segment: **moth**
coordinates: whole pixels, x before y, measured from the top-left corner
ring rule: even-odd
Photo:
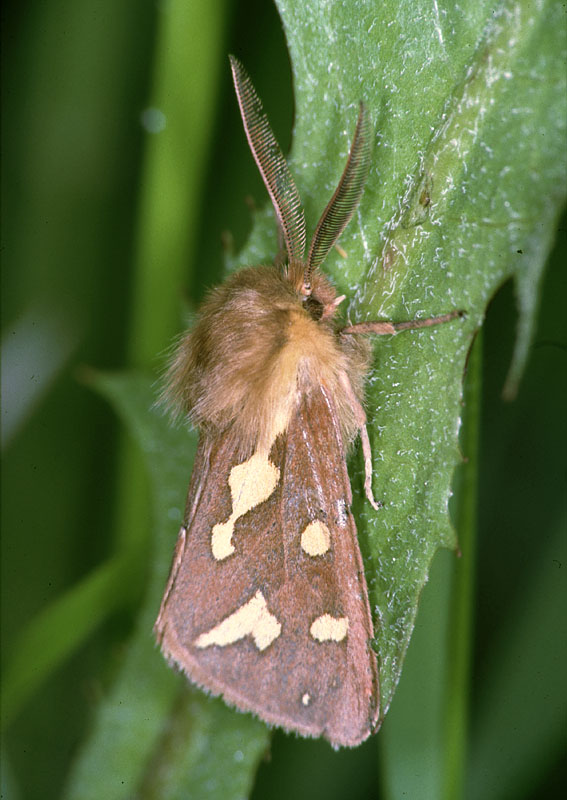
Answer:
[[[372,646],[373,628],[363,564],[350,507],[352,498],[345,451],[359,435],[365,462],[365,489],[369,502],[377,509],[371,490],[372,463],[363,402],[364,383],[371,355],[367,334],[385,334],[444,323],[459,313],[405,322],[366,322],[346,326],[337,319],[337,310],[344,297],[338,295],[320,267],[357,208],[370,166],[373,134],[368,112],[362,103],[348,158],[337,188],[319,220],[305,259],[306,225],[298,191],[249,76],[236,58],[229,58],[247,140],[273,204],[285,250],[277,265],[243,268],[205,298],[197,324],[182,339],[168,373],[168,398],[201,432],[182,525],[155,630],[165,657],[183,670],[191,681],[243,711],[251,711],[268,723],[305,736],[324,737],[335,747],[358,745],[377,728],[379,717],[379,682],[377,658]]]

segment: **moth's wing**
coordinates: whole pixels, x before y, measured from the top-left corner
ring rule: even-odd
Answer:
[[[189,493],[187,522],[180,532],[174,564],[156,627],[165,656],[179,664],[193,681],[243,710],[251,710],[267,722],[310,736],[325,736],[334,745],[357,745],[373,731],[378,719],[378,683],[376,657],[370,647],[372,626],[362,562],[350,508],[351,494],[338,424],[331,399],[323,389],[303,398],[285,433],[277,438],[268,455],[256,453],[250,460],[238,466],[234,444],[228,437],[200,442]]]

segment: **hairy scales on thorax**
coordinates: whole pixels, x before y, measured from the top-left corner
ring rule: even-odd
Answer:
[[[204,301],[199,319],[193,329],[182,339],[168,374],[169,399],[176,408],[189,416],[194,425],[214,435],[230,428],[238,440],[244,457],[257,446],[271,443],[274,418],[288,421],[301,396],[322,385],[328,389],[335,403],[345,442],[350,442],[358,428],[344,381],[346,377],[357,399],[361,401],[369,351],[367,342],[359,337],[341,336],[335,317],[335,290],[319,270],[312,276],[312,292],[307,302],[278,268],[265,266],[243,269],[232,276],[221,286],[212,290]]]

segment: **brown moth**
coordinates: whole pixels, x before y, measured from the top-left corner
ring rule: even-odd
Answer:
[[[183,338],[168,374],[168,397],[201,431],[181,532],[155,630],[165,658],[181,667],[192,681],[240,710],[253,712],[266,722],[306,736],[324,736],[334,746],[357,746],[379,725],[378,661],[371,645],[373,629],[364,570],[350,507],[352,498],[346,463],[346,448],[359,434],[365,459],[367,497],[374,507],[371,456],[362,401],[370,354],[368,339],[358,334],[389,334],[453,320],[458,312],[430,319],[396,323],[371,321],[342,327],[335,315],[341,300],[319,268],[358,206],[370,164],[373,133],[368,114],[362,103],[346,166],[335,192],[319,220],[305,260],[305,218],[296,186],[251,81],[241,64],[231,56],[233,79],[249,144],[273,203],[286,252],[283,265],[244,268],[208,294],[195,327]]]

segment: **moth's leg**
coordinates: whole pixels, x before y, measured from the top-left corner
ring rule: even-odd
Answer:
[[[378,510],[381,506],[375,501],[372,490],[372,476],[373,472],[371,447],[366,426],[366,413],[356,397],[349,379],[345,373],[341,373],[341,381],[347,393],[352,409],[353,409],[361,441],[365,467],[365,478],[364,487],[367,498],[374,509]]]
[[[372,457],[371,448],[366,426],[366,419],[362,407],[358,405],[364,416],[364,421],[359,428],[359,433],[361,440],[365,465],[365,480],[364,487],[367,498],[375,510],[380,509],[380,504],[375,501],[372,490],[372,476],[373,472],[372,463]]]
[[[465,312],[461,310],[455,310],[455,311],[436,317],[399,322],[381,321],[383,322],[362,322],[347,326],[341,329],[341,334],[367,334],[371,333],[377,335],[395,334],[401,331],[428,327],[448,322],[456,318],[465,316]]]

